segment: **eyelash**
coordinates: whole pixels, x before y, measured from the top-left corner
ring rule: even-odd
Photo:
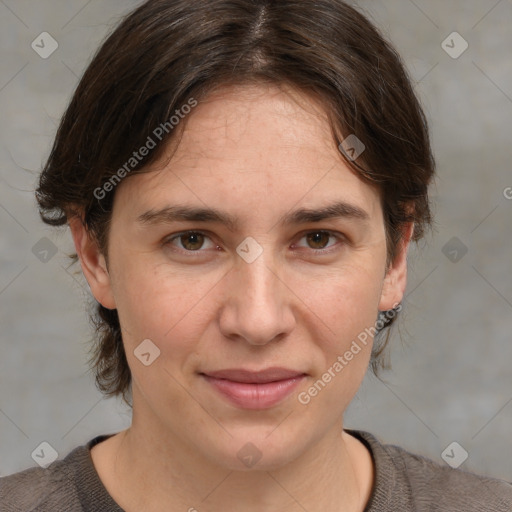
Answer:
[[[163,243],[164,246],[169,246],[173,247],[173,250],[182,254],[186,254],[188,256],[195,257],[199,256],[207,250],[199,249],[195,251],[183,249],[172,245],[173,241],[185,235],[195,234],[199,234],[209,239],[213,242],[210,237],[206,232],[199,230],[188,230],[173,235],[165,239]],[[343,243],[347,241],[345,237],[340,233],[335,232],[328,230],[313,230],[302,233],[300,240],[310,234],[324,233],[330,235],[330,237],[334,238]],[[323,249],[315,249],[309,248],[310,250],[319,255],[328,254],[336,250],[337,244],[335,244]]]

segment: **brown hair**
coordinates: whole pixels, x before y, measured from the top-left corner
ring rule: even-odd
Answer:
[[[366,145],[364,153],[354,161],[341,150],[341,155],[363,180],[378,186],[381,194],[387,239],[388,262],[393,260],[406,222],[414,222],[413,240],[420,239],[431,219],[427,189],[435,168],[426,119],[398,54],[367,18],[341,0],[152,0],[144,3],[126,17],[100,47],[84,74],[62,119],[48,160],[41,174],[36,195],[43,221],[54,226],[65,225],[71,216],[78,214],[105,256],[115,187],[103,187],[128,173],[119,172],[123,168],[131,173],[144,172],[147,165],[157,160],[168,142],[180,131],[171,129],[169,119],[193,98],[200,100],[215,88],[225,85],[261,82],[290,85],[322,100],[336,145],[352,133]],[[131,377],[123,346],[117,311],[107,309],[97,303],[92,317],[96,325],[97,337],[91,360],[99,389],[108,396],[121,394],[126,401],[130,391]],[[385,316],[373,348],[371,365],[375,374],[382,365],[381,357],[389,336],[381,337],[397,316]],[[155,128],[165,126],[158,145],[135,162],[131,160],[134,151],[146,144],[149,136],[155,138]]]

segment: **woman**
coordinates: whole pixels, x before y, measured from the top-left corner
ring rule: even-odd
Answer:
[[[409,242],[419,240],[431,221],[428,192],[434,173],[427,123],[398,56],[368,20],[341,0],[152,0],[132,12],[106,40],[87,69],[64,116],[36,193],[43,220],[49,225],[69,224],[81,266],[97,304],[97,343],[94,361],[98,386],[108,396],[120,395],[134,407],[131,427],[119,433],[97,437],[45,469],[31,469],[2,479],[0,494],[5,510],[198,511],[453,511],[512,510],[512,485],[444,466],[394,446],[382,445],[371,433],[343,428],[343,416],[369,366],[378,371],[389,328],[399,313],[406,283]]]

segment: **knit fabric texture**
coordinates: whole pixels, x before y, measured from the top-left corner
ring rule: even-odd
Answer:
[[[422,456],[411,453],[395,445],[383,444],[373,435],[365,431],[344,429],[365,444],[372,454],[375,470],[375,478],[372,493],[364,512],[512,512],[512,484],[498,479],[489,478],[441,464]],[[95,469],[90,453],[91,447],[111,436],[103,434],[70,452],[64,459],[56,461],[46,468],[31,468],[0,479],[0,512],[123,512],[104,487]],[[334,504],[328,512],[335,512],[339,509]],[[239,509],[244,510],[241,503]]]

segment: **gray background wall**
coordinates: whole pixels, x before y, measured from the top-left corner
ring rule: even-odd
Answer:
[[[437,186],[432,190],[437,223],[434,232],[417,248],[411,250],[409,283],[401,325],[402,341],[396,334],[392,343],[393,371],[385,374],[385,384],[369,375],[346,415],[346,427],[368,430],[387,442],[394,443],[443,463],[442,452],[455,440],[469,455],[462,468],[512,481],[512,369],[512,271],[512,175],[511,170],[512,70],[512,0],[388,0],[354,2],[366,11],[396,45],[411,72],[431,123],[438,166]],[[68,230],[52,231],[39,221],[33,194],[37,173],[47,154],[59,118],[90,57],[110,26],[139,2],[131,1],[0,0],[0,138],[0,476],[36,465],[30,454],[45,440],[62,456],[97,434],[117,431],[129,425],[130,412],[116,400],[102,400],[85,365],[91,332],[82,303],[89,293],[65,257],[72,247]],[[44,60],[30,45],[45,30],[58,42],[58,49]],[[441,44],[455,30],[470,46],[457,59],[448,55]],[[452,37],[446,41],[452,53],[461,51],[463,41]],[[460,463],[463,453],[456,445],[450,459]],[[52,47],[48,39],[40,53]]]

